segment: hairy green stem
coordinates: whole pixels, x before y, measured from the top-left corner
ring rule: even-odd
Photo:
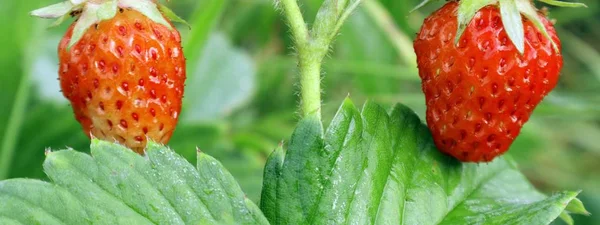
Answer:
[[[300,86],[301,84],[301,104],[303,115],[306,116],[314,114],[320,119],[321,117],[321,90],[320,86],[321,78],[321,65],[323,57],[311,48],[309,47],[299,52]]]
[[[321,68],[323,59],[327,53],[332,42],[342,26],[353,10],[357,8],[362,0],[326,0],[321,7],[316,18],[315,24],[310,31],[304,20],[303,16],[298,5],[297,0],[278,0],[284,15],[287,19],[296,47],[298,54],[298,64],[300,72],[300,84],[301,108],[303,116],[316,115],[320,120],[321,116]]]
[[[280,0],[280,5],[281,3],[284,15],[287,19],[294,39],[297,45],[301,48],[305,46],[308,41],[309,37],[309,32],[299,7],[296,0]]]
[[[307,116],[314,113],[320,118],[321,91],[320,86],[320,70],[322,59],[319,59],[315,54],[312,47],[309,45],[310,37],[308,29],[296,0],[281,0],[280,2],[285,17],[286,17],[289,24],[292,35],[294,39],[299,56],[300,81],[301,89],[300,93],[301,99],[301,107],[303,116]]]

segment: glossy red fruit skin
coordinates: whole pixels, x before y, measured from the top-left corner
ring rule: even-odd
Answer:
[[[103,21],[88,29],[81,40],[71,48],[67,49],[75,25],[71,26],[59,45],[59,77],[63,94],[71,103],[76,118],[86,134],[100,139],[118,142],[142,154],[148,139],[166,144],[169,140],[176,126],[181,108],[186,76],[185,60],[181,46],[181,39],[177,30],[155,23],[137,11],[129,10],[120,10],[114,18]]]
[[[556,86],[563,63],[562,55],[554,49],[551,41],[544,37],[531,21],[524,20],[525,39],[525,50],[522,56],[505,33],[498,6],[486,6],[477,13],[464,32],[457,45],[454,44],[457,27],[457,13],[458,3],[451,1],[425,19],[423,26],[414,43],[422,86],[426,99],[427,111],[426,116],[428,126],[438,149],[464,162],[488,162],[507,151],[515,139],[535,108],[550,91]],[[560,49],[560,43],[552,24],[541,14],[540,16],[550,36]]]

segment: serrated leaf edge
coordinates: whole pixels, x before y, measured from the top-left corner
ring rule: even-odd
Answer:
[[[537,202],[541,202],[548,201],[554,199],[560,199],[560,202],[553,202],[552,204],[561,210],[559,214],[558,211],[555,217],[549,217],[546,219],[549,219],[548,223],[558,218],[559,217],[564,220],[568,223],[570,217],[565,209],[569,205],[573,203],[573,201],[577,201],[576,198],[579,192],[569,191],[563,191],[538,200]],[[281,167],[286,167],[287,156],[284,156],[282,148],[278,148],[269,158],[267,165],[276,166],[275,169],[279,170],[284,169]],[[498,175],[499,170],[493,170],[477,184],[478,185],[467,193],[462,195],[468,196],[480,189],[483,184],[487,183],[487,179],[488,180],[492,179]],[[271,189],[276,188],[269,191],[279,191],[279,187],[276,185],[278,181],[281,182],[284,177],[276,173],[279,173],[271,169],[270,174],[269,174],[271,178],[276,177],[276,179],[264,180],[265,184],[268,183],[275,184],[275,186],[271,186]],[[373,111],[384,112],[386,111],[377,105],[367,102],[363,107],[361,113],[361,117],[365,116],[364,113],[368,111]],[[272,219],[271,222],[276,223],[274,224],[289,222],[284,218],[280,218],[280,216],[284,216],[286,215],[278,215],[282,212],[273,212],[273,215],[266,217]],[[515,166],[513,161],[508,157],[504,162],[508,168],[518,171],[517,167]],[[454,202],[450,209],[445,213],[447,214],[451,213],[462,202]],[[345,99],[343,103],[338,112],[343,108],[347,106],[351,106],[352,102],[348,99]],[[299,124],[310,123],[310,121],[306,122],[302,121],[310,120],[315,120],[312,118],[304,118]],[[396,106],[391,114],[396,110],[404,110],[403,107]],[[407,112],[408,111],[418,119],[412,110],[406,108]],[[265,186],[263,186],[263,195],[265,192]],[[265,170],[265,177],[269,172]],[[312,221],[308,220],[307,223],[312,223]],[[293,204],[300,204],[298,201]],[[334,120],[339,115],[335,115]],[[268,210],[270,209],[263,208],[263,210]],[[377,222],[372,220],[371,220],[371,222]],[[424,129],[428,129],[425,126]],[[288,193],[284,195],[290,195]],[[261,207],[265,207],[262,204]],[[280,162],[283,160],[285,162]],[[292,168],[293,170],[297,168]],[[464,199],[460,201],[467,200]]]
[[[108,167],[107,161],[117,160],[120,166],[133,167],[129,174],[141,176],[140,182],[150,184],[160,181],[152,178],[152,174],[145,174],[145,170],[139,170],[148,167],[152,167],[152,159],[168,160],[171,156],[179,159],[197,173],[201,172],[199,168],[190,164],[186,160],[164,145],[149,140],[147,147],[148,156],[140,156],[129,149],[117,143],[108,142],[93,138],[90,145],[91,149],[90,154],[87,154],[73,150],[61,150],[47,153],[47,157],[44,163],[44,169],[48,172],[48,168],[61,175],[61,169],[71,169],[75,173],[92,179],[75,179],[86,183],[90,183],[97,186],[98,190],[112,197],[125,208],[129,209],[141,219],[146,219],[149,224],[158,223],[163,220],[158,221],[152,220],[150,215],[137,210],[139,206],[130,205],[126,199],[119,196],[94,180],[100,172],[105,175],[110,172],[105,167],[102,172],[93,169],[87,172],[81,170],[82,167],[92,166],[98,163],[104,162],[101,166]],[[234,207],[230,215],[223,211],[215,211],[222,216],[219,224],[237,224],[241,222],[245,224],[269,224],[260,209],[252,201],[245,197],[242,190],[228,171],[215,159],[203,153],[198,153],[198,157],[202,159],[205,170],[210,170],[214,176],[210,177],[218,180],[217,184],[228,194],[224,195]],[[33,179],[22,179],[26,181],[38,182],[42,185],[49,185],[57,191],[63,191],[70,196],[83,207],[80,213],[85,214],[69,218],[80,218],[92,224],[97,218],[88,213],[99,209],[104,216],[117,216],[109,211],[105,211],[106,208],[87,208],[83,196],[89,196],[89,190],[79,190],[74,192],[69,189],[73,188],[71,181],[57,181],[49,174],[52,183]],[[170,204],[175,199],[164,194],[162,189],[156,187],[156,191]],[[56,216],[51,209],[55,208],[46,204],[41,210],[49,216]],[[0,181],[0,195],[2,195],[2,187],[9,182],[18,182],[21,178]],[[17,197],[30,192],[20,192],[16,195],[4,194],[10,197]],[[172,168],[179,173],[189,173],[185,170]],[[173,208],[174,213],[181,217],[182,213]],[[153,207],[154,202],[145,201],[142,205],[149,204]],[[151,214],[163,219],[172,217],[161,217],[155,213]],[[205,219],[196,224],[207,224]],[[65,168],[66,163],[76,167]],[[197,196],[202,191],[193,190]],[[212,206],[222,203],[212,201]],[[142,162],[144,167],[139,167],[138,162]],[[63,215],[71,215],[69,210]],[[201,200],[204,206],[210,206]],[[153,167],[147,171],[155,171]],[[67,225],[71,222],[62,221]],[[196,179],[197,183],[204,181]],[[81,162],[74,164],[75,160]],[[114,184],[103,183],[110,186]],[[0,220],[3,216],[0,212]],[[34,219],[40,217],[30,217]],[[8,219],[13,218],[9,215]],[[61,218],[56,217],[59,221]],[[110,221],[103,222],[112,223]]]

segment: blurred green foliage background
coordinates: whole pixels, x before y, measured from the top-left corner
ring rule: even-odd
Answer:
[[[190,22],[192,29],[180,26],[188,63],[188,80],[181,120],[169,146],[193,162],[197,147],[218,159],[233,173],[251,199],[258,201],[262,182],[262,170],[267,155],[281,142],[289,138],[299,117],[296,111],[298,105],[294,51],[287,27],[271,0],[176,0],[169,3],[173,10]],[[559,86],[536,110],[509,153],[517,159],[522,170],[537,187],[547,193],[565,189],[583,191],[580,197],[593,215],[600,215],[600,31],[600,2],[596,0],[581,0],[590,7],[582,9],[551,8],[549,17],[556,19],[558,33],[562,40],[565,65]],[[22,177],[46,179],[41,167],[45,148],[59,149],[70,148],[85,151],[90,143],[75,120],[67,101],[61,95],[57,78],[58,62],[56,48],[67,24],[48,30],[49,21],[32,18],[27,14],[31,10],[58,2],[54,0],[1,0],[0,10],[0,179]],[[424,18],[443,3],[437,2],[415,12],[408,13],[420,0],[365,0],[363,6],[348,20],[324,65],[324,119],[328,122],[344,98],[350,95],[355,102],[374,101],[389,106],[399,102],[409,105],[422,116],[425,109],[411,43]],[[322,0],[301,0],[306,19],[311,22]],[[576,224],[600,224],[600,217],[575,216]]]

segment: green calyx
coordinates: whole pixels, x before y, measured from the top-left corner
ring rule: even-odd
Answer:
[[[525,46],[525,38],[522,17],[523,16],[532,22],[543,35],[552,42],[553,46],[558,53],[560,51],[557,44],[551,38],[541,20],[539,16],[538,11],[533,4],[531,0],[461,0],[459,3],[459,7],[457,12],[458,24],[458,28],[454,43],[457,44],[462,35],[477,12],[484,7],[490,5],[495,5],[499,7],[501,15],[502,22],[507,33],[510,39],[520,53],[523,54]],[[586,5],[582,3],[566,2],[555,0],[538,0],[541,2],[560,7],[586,7]],[[425,0],[413,10],[415,10],[430,2],[432,0]]]
[[[181,22],[187,25],[187,23],[165,6],[152,0],[69,0],[32,11],[30,14],[41,18],[54,19],[58,19],[50,26],[56,26],[60,24],[70,17],[76,17],[77,19],[73,32],[72,37],[67,47],[70,48],[78,42],[92,25],[114,17],[119,9],[129,9],[138,11],[156,23],[161,24],[171,29],[174,29],[170,23],[164,18],[166,17],[172,21]]]

